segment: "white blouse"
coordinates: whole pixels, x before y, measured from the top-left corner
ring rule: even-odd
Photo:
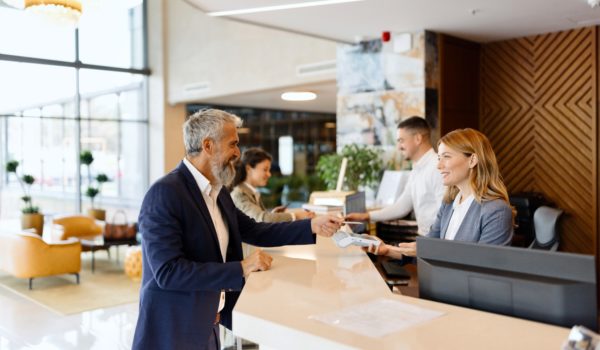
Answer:
[[[445,234],[444,239],[450,240],[454,240],[463,221],[474,199],[473,195],[469,195],[461,204],[460,199],[462,198],[462,194],[460,192],[455,198],[453,205],[453,210],[451,218]]]

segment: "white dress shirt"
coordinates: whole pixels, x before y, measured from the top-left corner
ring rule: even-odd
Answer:
[[[447,240],[454,240],[455,237],[474,199],[474,195],[469,195],[461,204],[460,202],[462,195],[460,192],[455,198],[453,204],[453,210],[451,218],[446,231],[443,237]]]
[[[418,227],[418,233],[421,235],[426,235],[434,221],[441,204],[445,188],[442,182],[441,176],[437,168],[437,155],[432,148],[417,161],[413,163],[413,168],[409,175],[405,189],[395,203],[379,210],[370,212],[370,219],[374,221],[381,221],[397,219],[404,217],[414,210]]]
[[[220,250],[224,262],[226,261],[226,257],[229,240],[229,236],[227,224],[223,219],[220,209],[217,203],[217,198],[220,191],[221,187],[213,188],[208,179],[199,171],[195,168],[191,162],[184,158],[183,162],[191,173],[195,180],[202,194],[204,200],[208,209],[218,238]],[[225,294],[223,290],[221,292],[218,310],[219,312],[224,308],[225,302]]]

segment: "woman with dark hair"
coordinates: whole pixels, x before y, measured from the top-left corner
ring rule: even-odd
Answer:
[[[513,236],[514,211],[510,205],[507,190],[502,180],[496,158],[490,143],[485,135],[473,129],[467,128],[452,131],[441,138],[438,143],[438,166],[446,191],[435,221],[427,237],[499,245],[509,245]],[[400,259],[403,255],[416,256],[417,244],[413,243],[401,243],[398,247],[382,244],[377,248],[371,245],[367,251]]]
[[[301,211],[293,213],[285,212],[285,207],[278,207],[270,211],[266,210],[256,188],[266,186],[268,180],[271,176],[270,170],[272,159],[271,155],[265,151],[259,148],[250,148],[245,151],[236,165],[236,174],[232,186],[231,196],[236,206],[247,215],[259,222],[272,222],[291,221],[309,218],[313,218],[315,216],[313,212]]]

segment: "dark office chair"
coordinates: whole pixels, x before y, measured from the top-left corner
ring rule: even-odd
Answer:
[[[557,227],[560,216],[563,214],[563,210],[546,206],[541,206],[534,212],[534,222],[535,238],[529,247],[531,249],[540,249],[553,251],[557,250],[559,243],[559,236]]]

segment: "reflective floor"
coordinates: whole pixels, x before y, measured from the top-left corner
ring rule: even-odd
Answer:
[[[107,308],[94,310],[66,316],[62,316],[10,291],[0,287],[0,350],[17,349],[59,349],[63,350],[72,349],[130,349],[132,342],[138,311],[137,303],[128,304]]]

